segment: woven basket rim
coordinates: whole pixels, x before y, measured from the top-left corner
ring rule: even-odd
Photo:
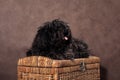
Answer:
[[[54,60],[46,57],[38,56],[30,56],[32,57],[28,57],[20,58],[18,61],[18,65],[26,66],[30,66],[43,67],[62,67],[73,66],[78,65],[82,62],[87,63],[85,64],[99,63],[100,62],[100,58],[95,56],[91,56],[88,58],[82,58],[71,60]]]

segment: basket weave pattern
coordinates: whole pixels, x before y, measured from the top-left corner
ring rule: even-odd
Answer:
[[[97,57],[91,56],[88,58],[83,58],[72,60],[74,61],[68,60],[53,60],[45,57],[37,56],[33,56],[31,57],[27,57],[19,59],[18,64],[18,80],[100,80],[100,59]],[[81,64],[82,62],[82,66]]]

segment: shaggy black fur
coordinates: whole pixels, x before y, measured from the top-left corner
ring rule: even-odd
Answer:
[[[76,39],[72,37],[71,31],[67,23],[64,22],[58,19],[56,19],[51,22],[47,22],[45,23],[41,26],[40,26],[35,38],[33,42],[32,46],[30,50],[28,50],[27,55],[28,56],[43,56],[48,57],[54,59],[66,59],[83,58],[87,58],[89,55],[88,47],[86,43],[82,41]]]

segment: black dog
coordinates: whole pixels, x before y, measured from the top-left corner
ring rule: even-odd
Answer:
[[[89,55],[88,47],[87,44],[82,41],[75,39],[72,37],[71,31],[68,25],[64,22],[59,20],[60,19],[56,19],[51,22],[47,22],[45,23],[41,26],[40,26],[36,36],[32,44],[32,46],[30,50],[28,50],[27,55],[28,56],[43,56],[48,57],[54,59],[66,59],[83,58],[87,58]]]

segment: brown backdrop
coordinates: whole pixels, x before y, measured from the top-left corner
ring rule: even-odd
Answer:
[[[92,54],[93,54],[100,57],[101,59],[101,64],[102,66],[101,71],[101,75],[102,79],[100,80],[119,80],[120,78],[120,48],[120,33],[119,35],[120,27],[120,0],[0,0],[0,80],[17,80],[16,71],[17,64],[17,60],[22,57],[25,57],[25,52],[31,45],[33,39],[36,33],[37,29],[43,22],[58,18],[59,18],[69,23],[71,27],[72,31],[74,37],[85,40],[88,44],[90,49],[92,50]]]

